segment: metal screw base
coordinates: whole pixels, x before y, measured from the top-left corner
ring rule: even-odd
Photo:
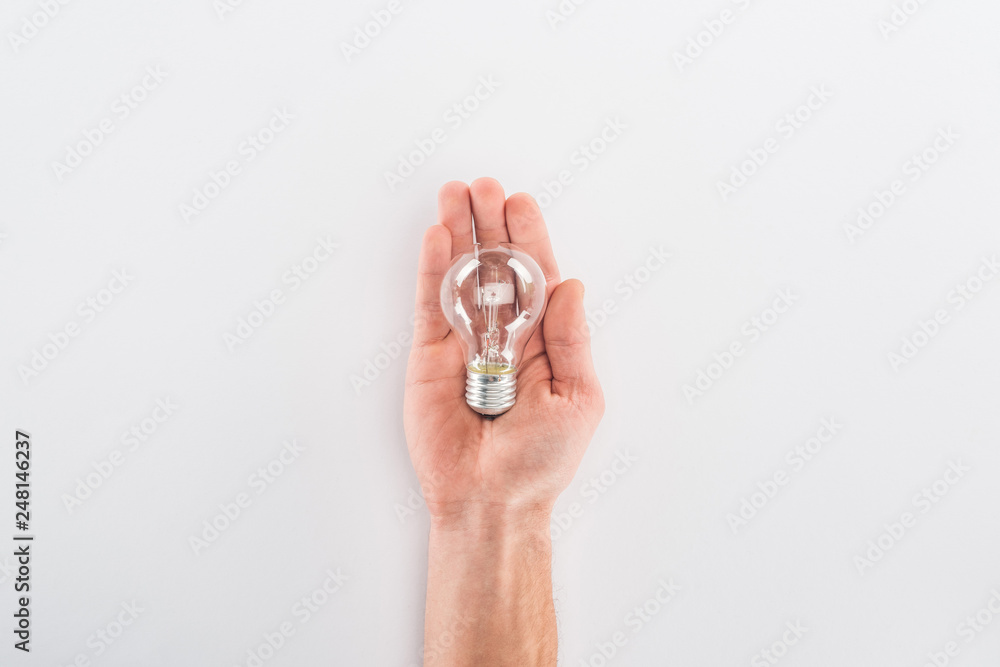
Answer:
[[[470,370],[467,373],[467,388],[466,397],[468,405],[481,414],[487,416],[495,416],[503,414],[515,404],[516,384],[516,371],[504,374],[487,374],[474,372]]]

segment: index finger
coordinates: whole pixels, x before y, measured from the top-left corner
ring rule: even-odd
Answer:
[[[559,271],[542,213],[536,201],[531,195],[522,192],[510,196],[505,203],[505,215],[511,243],[521,248],[535,259],[545,274],[548,291],[560,282]]]

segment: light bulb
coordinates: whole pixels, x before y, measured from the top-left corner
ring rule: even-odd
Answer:
[[[473,250],[456,258],[443,279],[440,296],[442,309],[465,353],[467,374],[466,400],[469,406],[481,414],[493,417],[502,414],[515,405],[516,377],[527,340],[540,322],[545,305],[546,282],[544,274],[537,262],[522,250],[509,243],[494,243],[488,245],[474,244]]]

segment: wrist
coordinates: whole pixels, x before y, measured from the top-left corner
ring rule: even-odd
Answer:
[[[427,614],[425,624],[425,665],[556,665],[556,629],[551,580],[552,546],[549,523],[550,505],[513,505],[506,503],[464,502],[445,505],[432,501],[428,505],[431,509],[431,527],[428,546]]]
[[[548,539],[552,507],[551,503],[527,503],[515,504],[495,502],[471,501],[445,503],[428,503],[431,519],[431,531],[438,533],[457,533],[481,536],[502,535],[509,532],[524,535],[539,535]]]

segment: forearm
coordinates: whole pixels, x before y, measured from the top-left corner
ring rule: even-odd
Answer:
[[[472,507],[444,516],[433,516],[429,545],[429,562],[424,654],[426,667],[489,667],[509,665],[528,667],[556,665],[557,639],[551,580],[551,544],[548,509],[538,508],[518,510]]]

